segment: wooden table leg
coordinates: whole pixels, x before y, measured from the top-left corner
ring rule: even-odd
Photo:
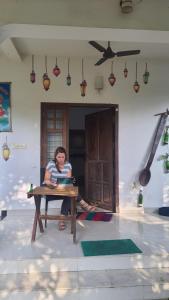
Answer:
[[[42,221],[40,218],[40,212],[41,200],[41,196],[39,195],[34,195],[35,207],[36,208],[35,213],[33,226],[32,235],[32,242],[35,241],[36,233],[37,226],[37,222],[38,222],[40,231],[41,233],[44,232]]]
[[[73,235],[73,242],[76,243],[76,197],[72,197],[71,200],[71,217],[72,215],[71,224],[71,232]]]

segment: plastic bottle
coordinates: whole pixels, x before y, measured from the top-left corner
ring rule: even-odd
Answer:
[[[141,188],[138,195],[138,206],[141,207],[143,206],[143,196]]]

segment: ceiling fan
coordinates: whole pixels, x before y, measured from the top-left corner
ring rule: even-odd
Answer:
[[[94,41],[89,41],[90,46],[91,45],[95,48],[101,52],[103,52],[103,57],[94,64],[96,65],[100,65],[108,59],[115,57],[115,56],[120,57],[124,56],[135,55],[140,53],[140,50],[130,50],[114,52],[111,48],[110,45],[110,41],[108,41],[108,46],[109,47],[105,48],[101,45]]]

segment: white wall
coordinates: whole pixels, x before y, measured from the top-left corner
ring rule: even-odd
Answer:
[[[137,192],[133,187],[133,182],[137,180],[138,172],[144,165],[146,153],[159,117],[152,116],[156,113],[165,111],[169,104],[169,61],[149,61],[148,65],[150,73],[150,83],[146,86],[142,84],[142,77],[145,67],[145,62],[138,60],[138,78],[141,84],[140,92],[137,94],[133,91],[132,86],[135,79],[135,60],[128,61],[128,66],[129,74],[127,79],[123,78],[124,61],[120,60],[116,60],[114,64],[114,72],[117,78],[117,81],[114,87],[110,87],[107,81],[110,71],[110,61],[99,67],[94,66],[95,59],[89,58],[84,61],[84,70],[86,79],[88,84],[86,97],[81,97],[79,85],[81,81],[81,59],[72,58],[70,68],[72,79],[72,86],[68,87],[65,84],[65,79],[67,75],[67,58],[58,58],[58,64],[62,71],[60,77],[56,78],[50,73],[55,63],[55,58],[48,58],[48,70],[52,81],[50,90],[48,92],[44,91],[41,81],[44,70],[44,57],[35,57],[35,70],[37,74],[37,81],[34,85],[30,83],[29,76],[31,69],[31,57],[26,57],[21,64],[16,64],[10,61],[0,60],[0,82],[12,81],[11,97],[12,109],[12,127],[13,131],[9,133],[0,133],[0,147],[4,143],[6,135],[12,153],[10,159],[6,162],[0,157],[0,208],[14,209],[34,207],[33,200],[26,198],[26,192],[30,183],[39,184],[40,154],[40,102],[110,103],[119,104],[119,174],[120,204],[122,208],[136,205]],[[150,183],[144,189],[144,203],[145,207],[158,207],[164,204],[169,204],[169,175],[163,173],[162,162],[157,160],[159,155],[168,151],[168,146],[163,146],[159,145],[151,170],[152,175]],[[94,89],[94,83],[95,75],[104,75],[105,82],[104,86],[104,90],[99,93]],[[23,145],[23,149],[15,149],[19,145]]]

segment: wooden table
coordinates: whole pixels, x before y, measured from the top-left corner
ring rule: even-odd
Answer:
[[[36,209],[35,212],[33,227],[32,232],[32,237],[31,242],[35,241],[37,225],[37,223],[39,224],[39,228],[41,233],[45,232],[44,231],[42,220],[42,219],[47,220],[58,220],[71,221],[71,232],[73,235],[73,242],[76,243],[76,199],[78,195],[78,187],[72,186],[57,187],[53,189],[47,188],[49,187],[37,187],[32,190],[32,191],[27,193],[27,197],[29,198],[33,196],[34,196],[35,206]],[[66,196],[70,197],[71,201],[71,214],[67,216],[59,215],[57,215],[41,214],[41,209],[40,211],[41,205],[41,198],[42,196],[46,196],[49,195],[53,195],[62,196]]]

